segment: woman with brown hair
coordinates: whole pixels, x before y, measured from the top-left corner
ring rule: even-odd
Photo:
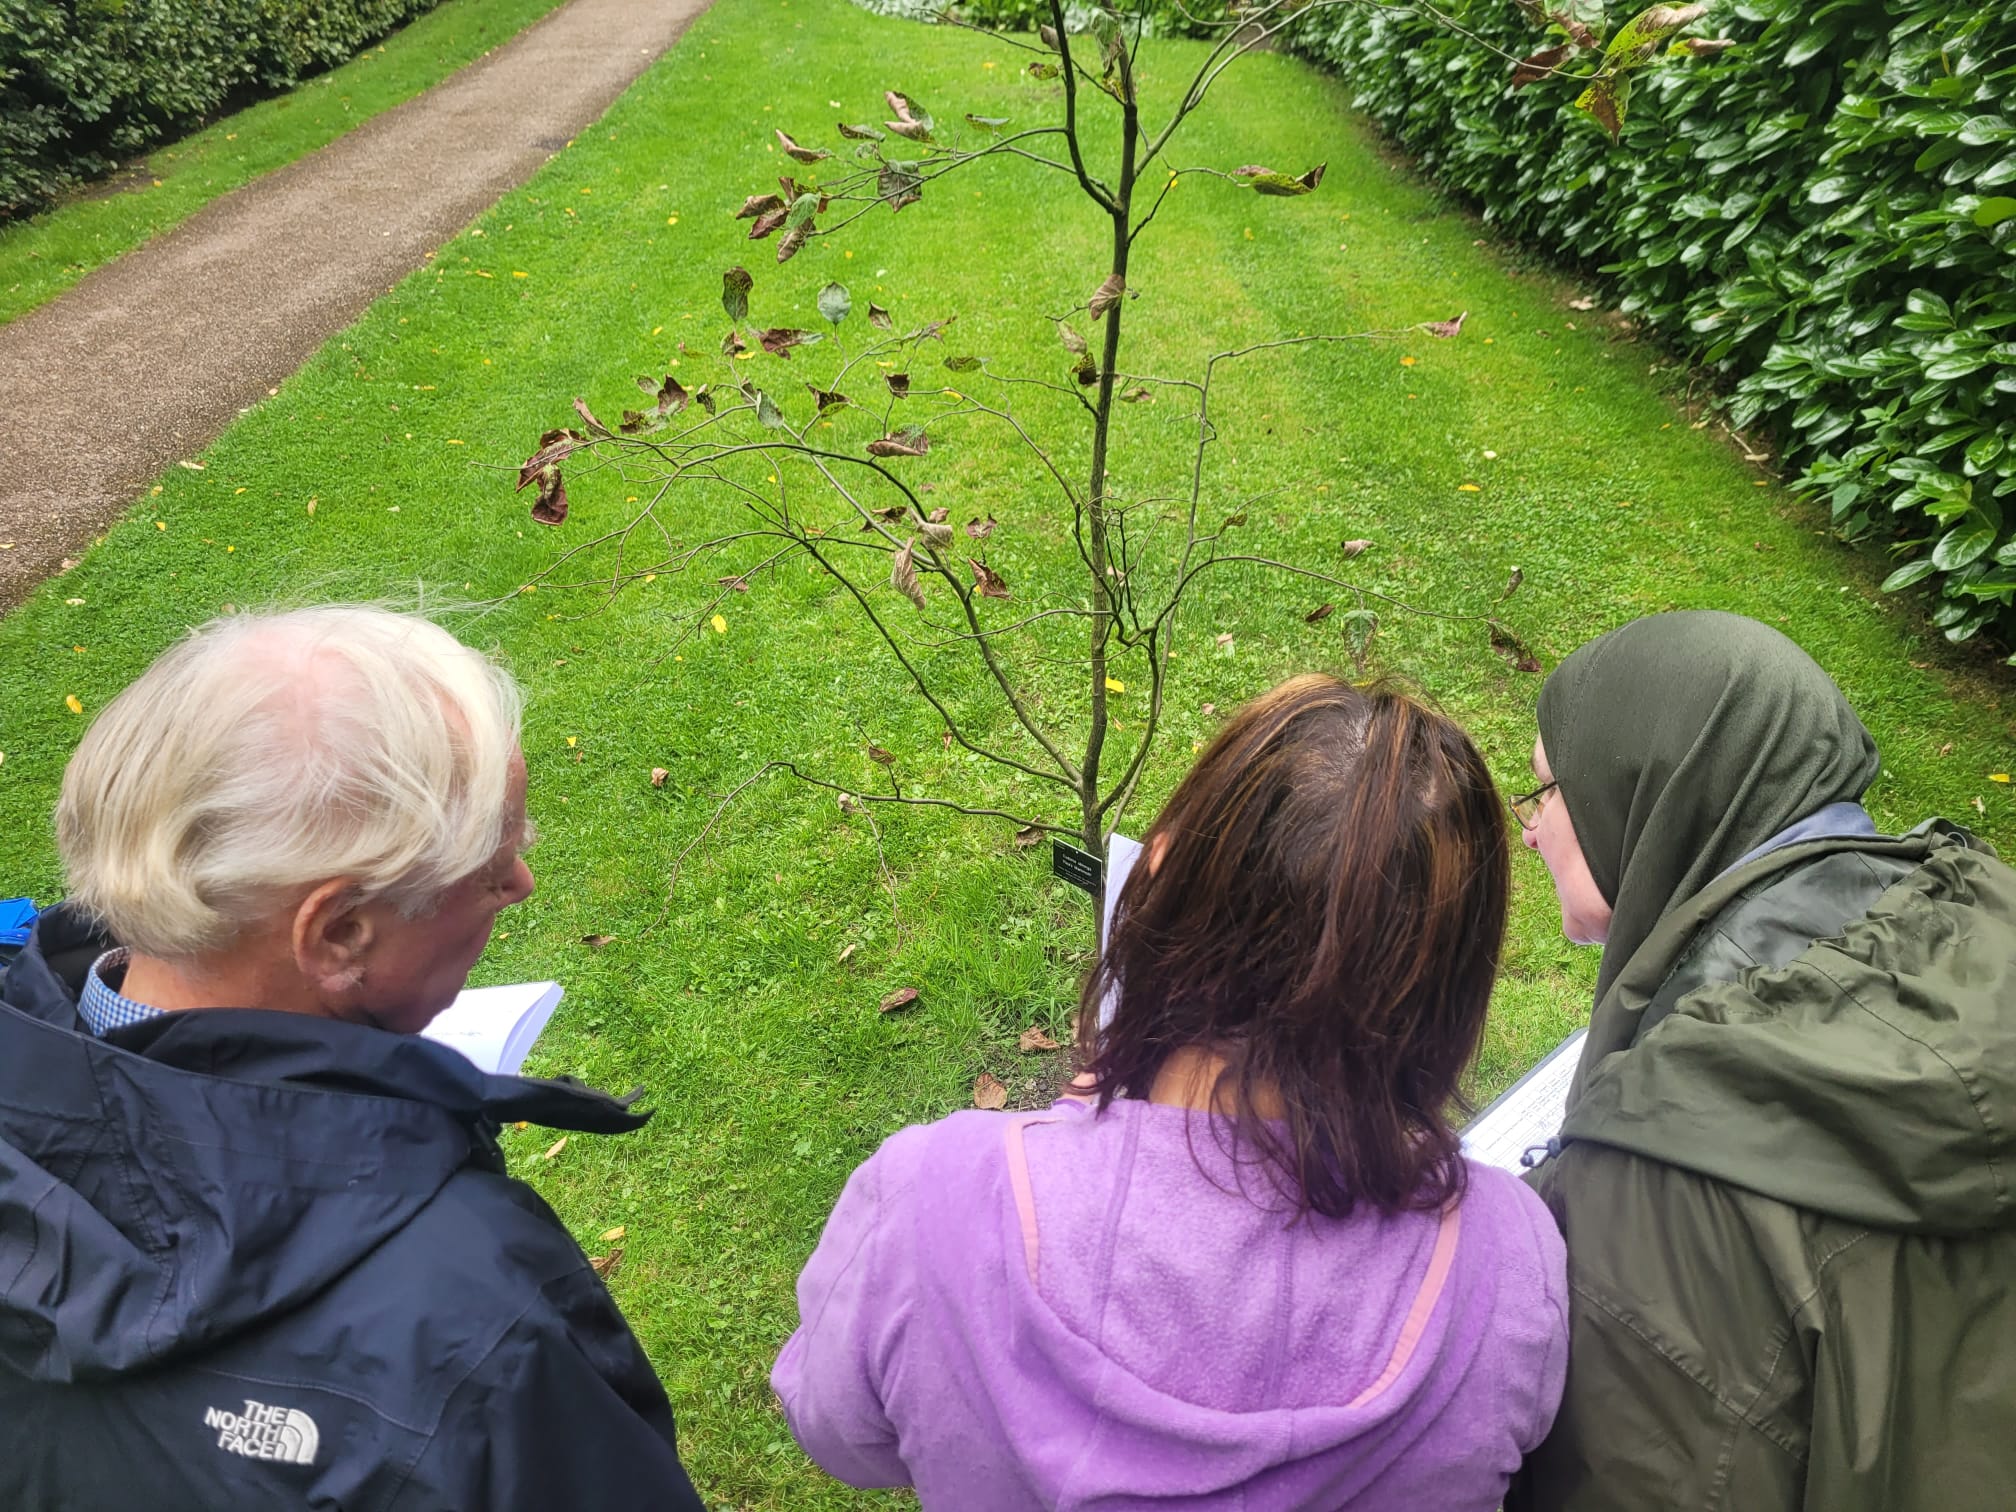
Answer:
[[[1466,1164],[1446,1115],[1480,1038],[1505,924],[1509,843],[1496,789],[1473,745],[1457,725],[1398,692],[1310,674],[1273,689],[1231,719],[1158,816],[1081,1001],[1087,1096],[1030,1116],[966,1112],[897,1133],[852,1177],[799,1284],[801,1323],[772,1374],[795,1436],[819,1464],[856,1486],[915,1485],[925,1507],[980,1512],[1089,1508],[1393,1509],[1491,1512],[1523,1455],[1547,1433],[1563,1386],[1564,1253],[1545,1210],[1512,1176]],[[1111,994],[1116,1008],[1103,1030],[1092,1010]]]

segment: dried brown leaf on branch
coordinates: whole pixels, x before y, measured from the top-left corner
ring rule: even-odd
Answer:
[[[983,597],[1006,599],[1012,595],[1003,577],[985,563],[976,559],[969,558],[969,563],[975,575],[976,586]]]
[[[878,1012],[886,1014],[904,1009],[919,1001],[919,990],[913,987],[905,987],[893,991],[882,999],[878,1006]]]
[[[722,306],[732,321],[739,323],[747,317],[748,297],[753,288],[753,276],[744,268],[737,265],[723,273]]]
[[[1098,319],[1119,302],[1125,293],[1125,281],[1119,274],[1111,274],[1103,281],[1089,298],[1087,307],[1089,316],[1094,319]]]
[[[852,402],[841,392],[821,389],[818,385],[808,382],[806,386],[814,396],[818,411],[822,416],[830,410],[847,406]]]
[[[1468,313],[1466,309],[1453,319],[1426,323],[1422,327],[1430,336],[1445,339],[1453,339],[1459,335]]]
[[[893,557],[890,582],[892,587],[909,598],[919,610],[925,609],[925,594],[915,568],[914,557],[915,542],[913,538]]]
[[[542,469],[536,474],[537,494],[530,513],[535,522],[555,527],[565,522],[570,508],[560,466],[555,464]]]
[[[810,220],[790,226],[779,241],[777,248],[777,261],[780,265],[793,257],[809,240],[816,229]]]
[[[767,328],[759,334],[758,339],[764,350],[776,356],[788,360],[790,349],[797,346],[808,345],[822,339],[821,333],[795,328],[779,328]]]
[[[933,508],[926,517],[929,523],[936,524],[945,523],[949,518],[950,511],[948,507],[940,506]],[[932,485],[926,484],[921,486],[920,491],[928,492],[932,490]]]
[[[1007,1102],[1007,1088],[999,1079],[988,1073],[982,1073],[976,1079],[973,1087],[972,1104],[977,1109],[992,1111],[1004,1109]]]
[[[899,399],[908,397],[910,388],[910,375],[906,372],[893,372],[885,375],[885,382],[891,395]]]
[[[1324,603],[1304,616],[1305,622],[1312,625],[1320,623],[1331,616],[1335,611],[1335,603]]]
[[[866,747],[866,754],[875,762],[886,767],[893,767],[896,760],[895,755],[884,748],[871,742]]]
[[[920,457],[927,454],[929,449],[929,439],[922,430],[909,429],[868,442],[866,449],[869,455],[880,458],[889,457]]]
[[[781,129],[776,129],[775,134],[784,152],[795,161],[808,165],[833,157],[832,153],[824,149],[804,147],[797,143]]]
[[[983,521],[977,517],[968,522],[964,528],[967,535],[974,540],[985,540],[995,529],[998,522],[990,515]]]
[[[893,322],[890,312],[875,303],[871,302],[868,309],[868,319],[871,324],[879,329],[888,330],[893,330]]]
[[[877,183],[878,195],[895,212],[921,200],[922,176],[886,164],[879,170]]]
[[[837,130],[840,136],[848,140],[865,141],[879,141],[884,139],[884,133],[870,126],[863,124],[852,124],[843,122],[838,124]]]
[[[747,239],[756,240],[764,240],[785,224],[789,214],[788,209],[781,207],[765,212],[754,219]]]
[[[906,95],[897,91],[885,91],[885,100],[892,112],[902,121],[920,123],[928,128],[935,123],[929,113]]]
[[[1522,88],[1551,75],[1571,52],[1573,44],[1563,43],[1533,52],[1517,64],[1510,80],[1510,88]]]
[[[573,401],[573,407],[587,425],[592,435],[596,433],[606,437],[614,434],[608,427],[598,420],[590,410],[585,400],[577,396]]]
[[[1056,323],[1059,338],[1066,350],[1074,355],[1083,355],[1088,350],[1085,338],[1062,320]]]
[[[1055,1051],[1062,1048],[1059,1042],[1052,1038],[1040,1026],[1032,1026],[1022,1031],[1018,1038],[1018,1051],[1023,1054],[1041,1053]]]
[[[758,218],[774,211],[788,208],[783,198],[776,194],[750,195],[736,214],[735,219]]]
[[[942,548],[950,545],[954,538],[954,531],[949,525],[939,521],[927,521],[919,527],[919,533],[928,544],[935,548]]]

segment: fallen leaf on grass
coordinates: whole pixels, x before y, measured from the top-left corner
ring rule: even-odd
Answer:
[[[878,1012],[885,1014],[907,1008],[919,999],[919,990],[913,987],[905,987],[894,991],[883,998],[878,1006]]]
[[[1201,707],[1200,712],[1203,716],[1208,717],[1213,716],[1216,712],[1216,707],[1214,702],[1206,702]]]
[[[1306,623],[1313,625],[1322,622],[1335,612],[1335,605],[1331,603],[1324,603],[1304,616]]]
[[[613,1277],[620,1266],[624,1252],[618,1247],[605,1255],[591,1259],[591,1267],[599,1277],[606,1282]]]
[[[1517,671],[1530,674],[1538,674],[1543,670],[1539,661],[1517,636],[1500,626],[1493,624],[1490,629],[1489,638],[1491,649],[1502,657]]]
[[[1351,539],[1341,543],[1342,554],[1347,558],[1353,558],[1369,549],[1374,543],[1368,539]]]
[[[836,964],[841,964],[847,961],[858,949],[858,941],[845,946],[838,956]]]
[[[2008,784],[2012,781],[2010,774],[2006,772],[1994,772],[1987,775],[1989,781],[2000,784]]]
[[[1423,328],[1430,336],[1445,339],[1452,339],[1458,336],[1469,312],[1464,311],[1452,319],[1425,323]]]
[[[711,617],[710,624],[717,634],[726,635],[727,624],[724,617],[717,613]]]
[[[1018,1049],[1020,1053],[1026,1054],[1055,1051],[1061,1048],[1061,1044],[1052,1038],[1040,1027],[1032,1026],[1021,1032],[1018,1041]]]
[[[581,937],[581,943],[588,946],[592,949],[598,950],[613,942],[616,937],[608,934],[589,934]]]
[[[1123,402],[1132,403],[1151,402],[1154,396],[1150,390],[1144,386],[1118,396]]]
[[[1007,1100],[1007,1088],[1000,1080],[988,1073],[982,1073],[974,1083],[972,1101],[975,1108],[992,1111],[1005,1108]]]
[[[891,766],[895,763],[896,758],[893,753],[872,743],[865,748],[871,760],[886,767]]]
[[[650,783],[653,788],[662,788],[669,776],[669,770],[662,767],[652,767],[650,775]]]
[[[1568,301],[1568,307],[1579,312],[1586,312],[1592,310],[1595,306],[1596,301],[1589,297],[1582,297]]]
[[[82,714],[83,706],[76,694],[66,695],[65,706],[74,714]]]
[[[1941,758],[1950,755],[1954,747],[1952,742],[1947,742],[1940,747],[1937,753]]]
[[[568,1142],[568,1136],[562,1136],[547,1149],[541,1158],[547,1161],[551,1161],[564,1149]]]
[[[1013,843],[1016,848],[1026,848],[1036,845],[1042,839],[1044,832],[1039,826],[1032,825],[1016,832],[1013,838]]]
[[[618,1225],[599,1235],[598,1243],[612,1243],[623,1238],[626,1233],[626,1227]]]

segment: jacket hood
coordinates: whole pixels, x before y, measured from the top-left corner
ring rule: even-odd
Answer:
[[[2016,874],[1963,832],[1936,824],[1901,839],[1838,840],[1797,847],[1736,870],[1666,922],[1597,1009],[1563,1133],[1636,1153],[1811,1210],[1887,1230],[1958,1236],[2016,1225],[2016,941]],[[1894,880],[1836,933],[1815,939],[1783,964],[1697,985],[1639,1035],[1632,1025],[1693,932],[1720,920],[1764,879],[1781,872],[1796,887],[1800,864],[1843,852],[1892,861]]]
[[[0,1370],[52,1383],[102,1379],[147,1369],[213,1345],[311,1298],[406,1224],[465,1163],[501,1169],[493,1132],[507,1119],[596,1132],[622,1132],[645,1121],[623,1101],[569,1083],[487,1075],[444,1046],[367,1027],[270,1011],[225,1008],[168,1014],[98,1040],[80,1025],[75,1004],[84,969],[110,943],[62,907],[38,920],[35,938],[0,979]]]

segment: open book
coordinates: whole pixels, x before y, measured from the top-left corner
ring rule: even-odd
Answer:
[[[465,990],[421,1034],[458,1052],[488,1073],[516,1076],[560,1000],[563,990],[556,982],[544,981]]]
[[[1569,1089],[1587,1030],[1578,1029],[1476,1116],[1461,1133],[1465,1155],[1478,1162],[1514,1172],[1526,1169],[1523,1157],[1530,1150],[1542,1150],[1561,1128]],[[1143,849],[1139,843],[1115,832],[1110,841],[1103,885],[1101,943],[1109,939],[1120,891]],[[1110,1024],[1116,1005],[1115,996],[1109,991],[1100,1008],[1099,1027]]]
[[[1517,1173],[1527,1168],[1525,1154],[1534,1151],[1534,1165],[1546,1157],[1545,1146],[1558,1134],[1564,1118],[1566,1101],[1586,1035],[1586,1029],[1577,1029],[1500,1096],[1478,1113],[1460,1133],[1465,1154],[1474,1161]]]

